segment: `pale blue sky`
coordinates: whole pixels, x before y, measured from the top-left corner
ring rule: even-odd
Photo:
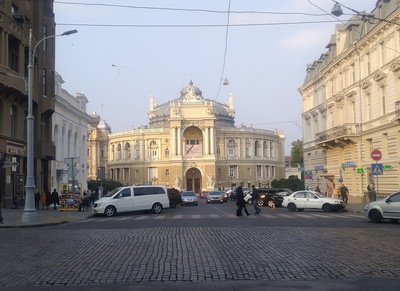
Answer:
[[[223,103],[227,102],[229,93],[233,93],[236,112],[236,126],[253,124],[255,128],[282,130],[286,136],[285,154],[290,156],[291,142],[302,138],[301,122],[302,104],[298,89],[303,83],[307,65],[320,57],[326,50],[326,46],[339,21],[311,4],[312,3],[330,13],[334,3],[330,0],[281,0],[277,1],[245,0],[231,0],[229,21],[231,25],[226,33],[228,14],[214,11],[228,11],[229,0],[70,0],[60,1],[54,0],[54,7],[58,33],[77,28],[78,34],[57,38],[56,61],[56,70],[64,78],[63,88],[73,95],[80,92],[89,99],[87,114],[98,112],[111,127],[113,133],[148,124],[149,95],[154,95],[155,103],[160,104],[179,97],[181,89],[193,80],[194,85],[201,89],[204,97]],[[377,0],[344,0],[339,2],[357,11],[372,11]],[[227,86],[220,86],[222,79],[227,78],[231,83]],[[339,18],[345,22],[351,15],[344,15]],[[276,13],[233,13],[247,11]],[[342,6],[344,13],[353,13]],[[240,24],[260,24],[258,25],[236,26]],[[203,27],[189,27],[199,24]],[[164,27],[171,24],[177,27]],[[298,22],[310,22],[305,25]],[[194,9],[202,11],[186,11]]]

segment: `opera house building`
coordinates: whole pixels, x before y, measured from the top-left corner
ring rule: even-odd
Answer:
[[[203,97],[202,91],[191,83],[182,89],[179,97],[161,105],[155,103],[154,96],[150,96],[149,125],[127,131],[108,134],[107,163],[107,178],[119,181],[125,185],[141,185],[158,184],[199,193],[206,190],[221,188],[226,190],[236,186],[239,182],[243,182],[245,188],[253,184],[259,187],[268,186],[273,179],[285,178],[284,148],[285,136],[276,130],[257,129],[250,126],[235,127],[235,111],[231,94],[227,103],[223,104]]]

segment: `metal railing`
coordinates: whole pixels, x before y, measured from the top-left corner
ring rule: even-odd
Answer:
[[[358,134],[358,129],[356,125],[358,125],[355,123],[348,123],[343,125],[332,128],[316,134],[315,136],[315,140],[317,143],[331,140],[347,136],[353,136]]]

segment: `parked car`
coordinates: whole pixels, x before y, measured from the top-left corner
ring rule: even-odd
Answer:
[[[209,203],[223,203],[223,198],[222,191],[209,191],[207,195],[206,202]]]
[[[388,219],[393,222],[396,222],[400,220],[400,192],[397,192],[381,200],[377,201],[371,202],[365,206],[364,213],[365,217],[369,218],[371,222],[378,223],[382,220]]]
[[[271,208],[277,207],[281,207],[282,205],[283,200],[285,196],[288,196],[293,193],[293,191],[289,189],[285,188],[261,188],[257,190],[259,191],[259,197],[257,203],[259,207],[266,206],[270,207]]]
[[[330,212],[334,211],[335,212],[344,209],[346,204],[342,200],[338,199],[329,198],[317,192],[309,190],[302,190],[293,193],[290,195],[284,197],[282,204],[283,207],[287,207],[289,211],[302,211],[305,209],[321,209],[326,212]]]
[[[200,195],[201,200],[202,199],[205,199],[207,196],[208,191],[202,191]]]
[[[116,215],[117,213],[126,212],[149,210],[156,214],[161,213],[164,208],[169,208],[169,200],[166,186],[152,186],[138,186],[118,187],[94,203],[92,210],[94,214],[103,214],[109,217]]]
[[[180,191],[174,188],[167,188],[168,196],[170,203],[170,208],[176,208],[176,206],[182,204],[182,199]]]
[[[182,194],[182,206],[189,205],[193,205],[197,206],[198,204],[198,199],[196,193],[192,191],[184,191]]]

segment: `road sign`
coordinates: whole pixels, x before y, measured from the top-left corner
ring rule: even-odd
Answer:
[[[18,166],[20,164],[17,162],[4,162],[2,166],[3,168],[14,167]]]
[[[376,161],[379,161],[382,157],[382,153],[378,150],[376,149],[372,151],[371,154],[371,158]]]
[[[377,163],[373,164],[371,164],[371,169],[372,175],[383,175],[383,164]]]

